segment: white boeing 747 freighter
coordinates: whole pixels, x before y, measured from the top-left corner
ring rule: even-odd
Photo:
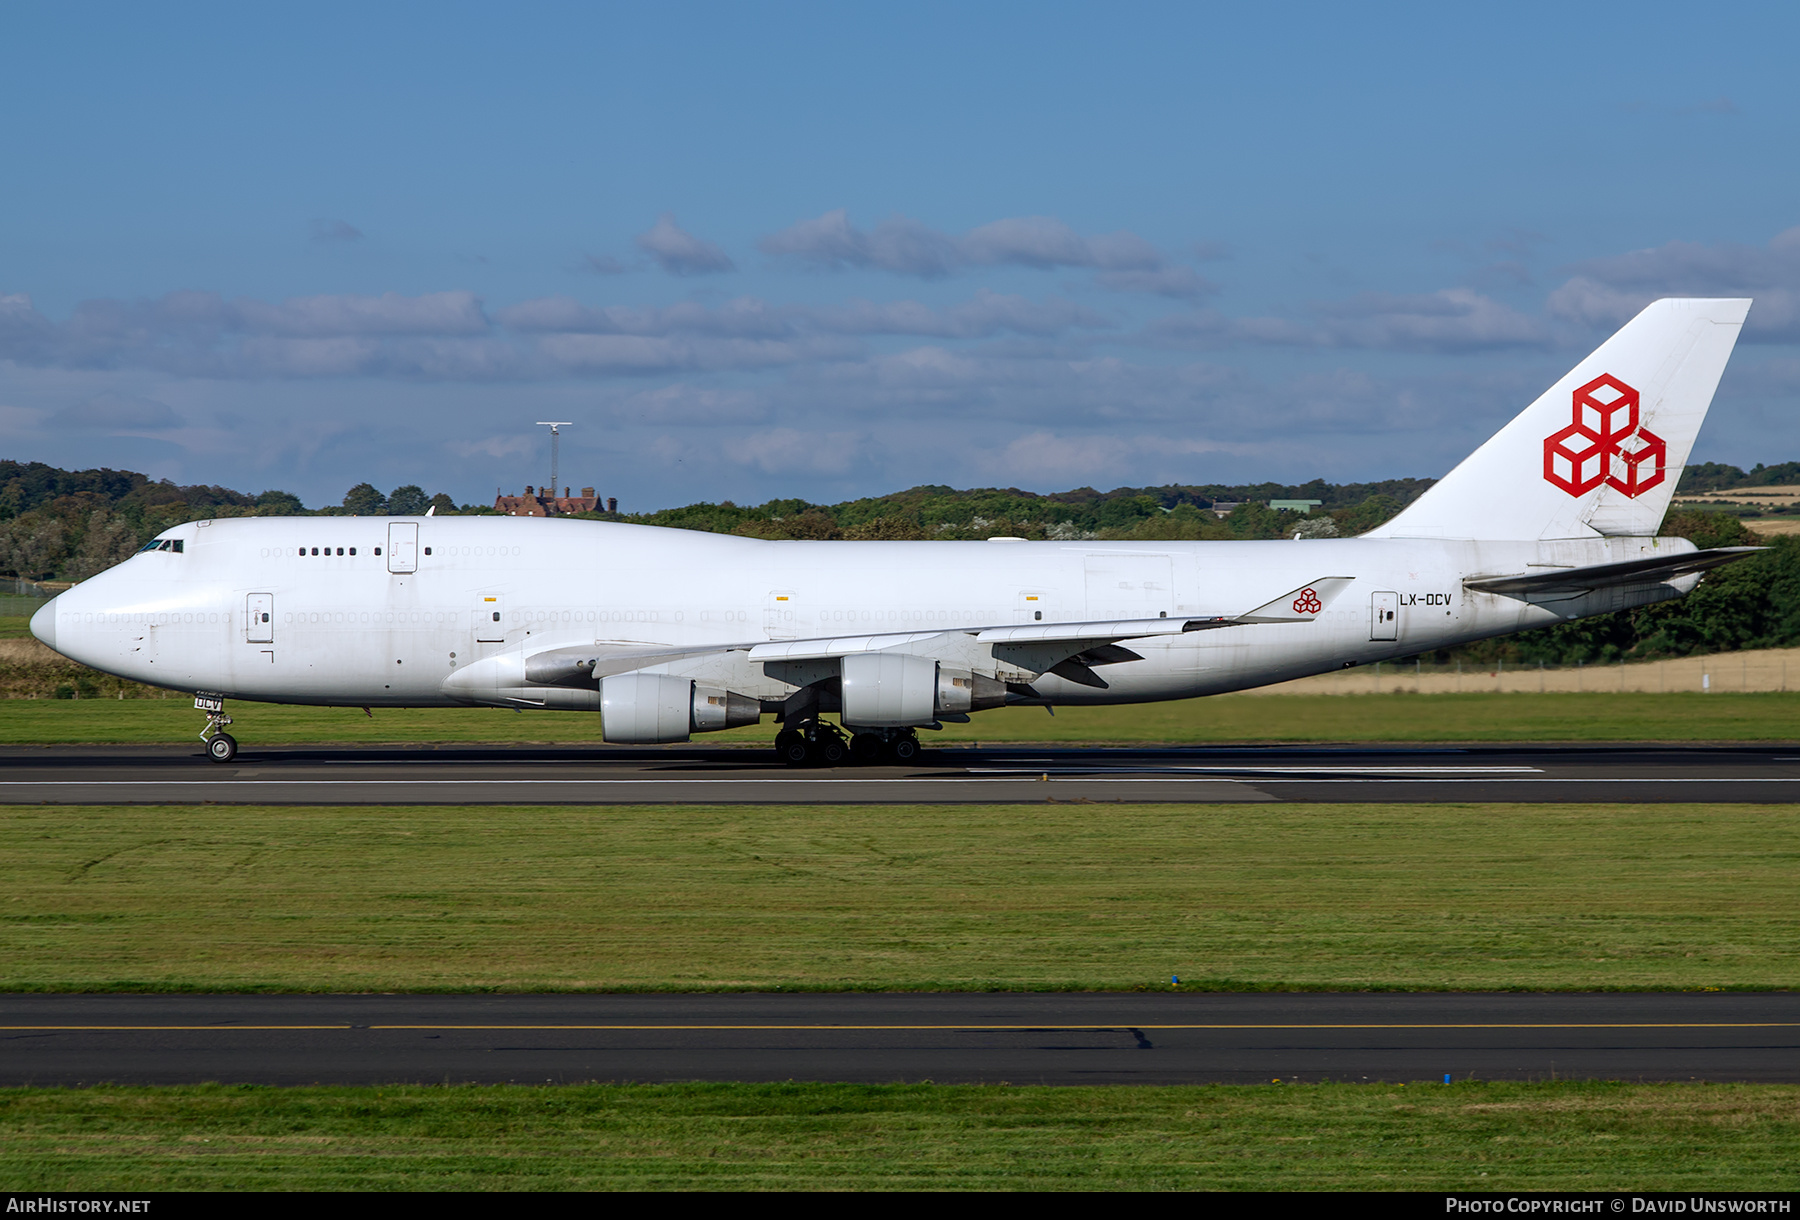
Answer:
[[[778,753],[791,764],[916,755],[918,731],[998,706],[1134,703],[1234,691],[1682,596],[1709,570],[1757,548],[1696,549],[1688,540],[1655,536],[1751,303],[1740,299],[1663,299],[1652,304],[1393,520],[1356,539],[1176,542],[843,542],[767,541],[626,524],[495,517],[244,518],[194,521],[167,530],[131,559],[59,595],[31,619],[32,633],[64,656],[116,676],[195,694],[212,758],[234,758],[225,699],[359,707],[491,706],[598,713],[605,742],[667,743],[776,716]]]

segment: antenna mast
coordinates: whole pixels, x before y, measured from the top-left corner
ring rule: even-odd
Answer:
[[[558,463],[559,454],[560,426],[572,426],[572,421],[537,421],[538,426],[546,426],[550,428],[551,442],[551,456],[549,496],[553,499],[558,495],[557,489],[559,476]]]

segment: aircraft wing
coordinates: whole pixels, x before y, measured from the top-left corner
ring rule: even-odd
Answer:
[[[1465,579],[1465,588],[1531,601],[1565,600],[1611,586],[1652,584],[1716,568],[1767,549],[1763,547],[1719,547],[1681,554],[1582,567],[1554,569],[1509,575]]]
[[[892,649],[948,635],[967,635],[984,644],[1082,644],[1094,646],[1130,639],[1183,634],[1202,630],[1250,624],[1312,622],[1351,581],[1350,577],[1321,578],[1240,615],[1044,623],[861,635],[763,643],[749,648],[752,662],[829,659],[854,653]]]
[[[752,663],[827,661],[858,653],[889,650],[916,651],[924,655],[964,652],[971,643],[1005,664],[1035,673],[1054,672],[1083,684],[1103,687],[1107,684],[1092,673],[1092,667],[1143,659],[1118,641],[1172,635],[1239,625],[1312,622],[1351,581],[1350,577],[1323,577],[1240,615],[1050,623],[850,635],[786,641],[725,643],[681,647],[626,642],[558,647],[530,655],[525,662],[525,679],[540,685],[584,685],[608,676],[673,661],[726,652],[745,651]]]

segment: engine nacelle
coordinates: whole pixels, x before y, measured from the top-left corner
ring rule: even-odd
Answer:
[[[938,695],[938,663],[931,658],[901,653],[874,652],[846,655],[841,662],[841,719],[845,725],[857,727],[899,727],[929,724],[935,719]]]
[[[605,677],[600,684],[603,740],[617,744],[656,744],[688,741],[691,732],[707,732],[757,723],[760,718],[760,701],[737,693],[699,686],[691,679],[643,673],[628,673]]]

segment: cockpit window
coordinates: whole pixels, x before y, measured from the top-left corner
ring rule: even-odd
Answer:
[[[184,553],[184,539],[152,539],[140,549],[140,553],[154,551],[167,551],[175,553]]]

